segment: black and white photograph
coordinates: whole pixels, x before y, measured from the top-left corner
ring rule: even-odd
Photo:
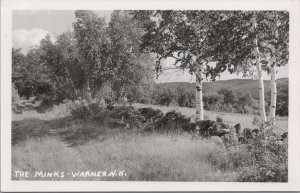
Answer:
[[[56,9],[12,9],[10,19],[11,45],[5,45],[6,61],[10,61],[9,71],[5,72],[1,61],[1,74],[5,73],[8,78],[1,77],[1,86],[9,81],[10,90],[1,91],[1,104],[5,103],[2,99],[7,93],[10,108],[1,107],[1,122],[5,121],[9,127],[1,127],[1,132],[6,129],[9,135],[9,172],[1,175],[13,183],[24,182],[86,181],[95,182],[216,182],[246,184],[252,183],[286,185],[295,181],[294,173],[299,169],[299,164],[291,169],[291,156],[300,155],[292,153],[299,150],[299,142],[292,137],[299,136],[299,130],[290,117],[299,115],[295,108],[297,97],[290,97],[299,91],[291,73],[295,74],[295,52],[291,48],[291,44],[299,50],[299,43],[295,45],[291,31],[295,24],[295,13],[289,9],[269,9],[265,8],[249,9],[201,8],[201,0],[198,5],[189,9],[177,8],[136,9],[120,8],[111,9],[78,7],[66,10]]]

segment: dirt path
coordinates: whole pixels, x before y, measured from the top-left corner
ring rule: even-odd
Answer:
[[[19,113],[14,113],[16,112],[12,111],[12,121],[18,121],[26,119],[32,119],[47,120],[51,120],[65,117],[69,115],[71,115],[70,114],[65,106],[66,105],[61,105],[57,106],[53,106],[53,108],[43,113],[40,113],[35,110],[28,110],[22,111]]]

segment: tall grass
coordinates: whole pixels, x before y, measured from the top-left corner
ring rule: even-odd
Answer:
[[[106,117],[89,117],[83,118],[66,117],[52,120],[28,119],[12,122],[13,145],[12,150],[12,174],[16,171],[30,171],[32,175],[36,172],[64,172],[65,176],[61,178],[46,178],[40,177],[18,178],[13,176],[13,180],[115,180],[138,181],[262,181],[287,181],[287,140],[281,145],[276,138],[276,134],[271,132],[269,136],[275,139],[254,140],[248,144],[233,144],[229,146],[211,138],[193,140],[189,134],[172,132],[167,133],[147,132],[139,128],[128,128],[123,125],[114,124]],[[84,175],[75,177],[67,175],[73,172],[96,172],[99,171],[124,171],[126,175],[93,177]]]
[[[34,138],[29,139],[24,142],[19,144],[12,147],[12,179],[25,180],[43,180],[43,178],[34,178],[35,172],[41,171],[45,172],[66,171],[64,172],[72,171],[75,169],[80,170],[84,170],[84,166],[80,161],[80,159],[75,151],[73,151],[64,144],[59,140],[55,138]],[[31,175],[29,178],[19,178],[14,175],[14,171],[29,171]],[[48,178],[45,180],[67,180],[64,178]],[[68,179],[68,176],[65,177]]]
[[[69,176],[63,180],[106,180],[153,181],[236,181],[241,172],[235,168],[223,168],[216,163],[222,161],[225,166],[229,160],[220,148],[209,140],[191,140],[189,136],[148,135],[150,136],[123,133],[117,136],[113,136],[105,140],[94,140],[84,145],[72,148],[68,148],[58,140],[53,138],[33,139],[27,140],[22,144],[12,147],[13,155],[12,162],[13,170],[34,171],[62,171],[66,172],[89,171],[125,171],[127,176],[104,177],[100,179],[91,177],[73,178]],[[41,177],[33,180],[43,180]],[[212,155],[217,155],[217,157],[212,157]]]

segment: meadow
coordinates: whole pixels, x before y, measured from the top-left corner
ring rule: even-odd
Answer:
[[[93,180],[116,181],[184,181],[252,181],[245,173],[249,175],[255,171],[256,164],[253,155],[247,151],[247,145],[242,145],[226,148],[222,145],[209,138],[192,139],[190,133],[178,132],[161,133],[157,132],[149,132],[135,128],[125,128],[119,125],[106,124],[102,119],[78,119],[71,116],[65,105],[59,105],[44,113],[40,113],[33,111],[24,112],[18,115],[13,113],[12,130],[12,180]],[[254,118],[250,116],[205,111],[206,118],[213,119],[219,115],[232,124],[238,121],[244,126],[249,125],[248,121]],[[165,113],[173,109],[189,116],[193,113],[193,109],[178,107],[163,107],[150,105],[154,108],[159,108]],[[44,177],[40,175],[34,176],[40,172],[55,172],[63,172],[64,176],[52,176]],[[13,171],[29,171],[32,175],[28,178],[16,177]],[[136,108],[146,107],[146,104],[132,104]],[[287,127],[287,119],[277,121]],[[93,172],[100,172],[101,175],[92,176]]]

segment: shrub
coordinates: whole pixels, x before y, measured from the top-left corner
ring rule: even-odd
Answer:
[[[234,144],[227,147],[226,150],[222,149],[216,149],[210,152],[208,158],[209,162],[216,166],[218,169],[223,170],[234,170],[239,169],[246,168],[253,165],[254,159],[252,156],[251,152],[248,151],[245,145],[238,145]]]
[[[218,111],[220,110],[220,104],[221,104],[223,100],[223,96],[216,93],[206,93],[208,94],[204,94],[203,97],[204,108],[209,110]]]
[[[71,115],[75,117],[75,118],[82,119],[90,117],[99,117],[100,114],[103,115],[102,113],[104,109],[104,106],[101,105],[100,102],[96,101],[89,103],[85,100],[77,100],[68,103],[67,106],[70,111]]]
[[[175,94],[169,89],[164,89],[164,90],[157,93],[156,92],[155,99],[155,103],[161,105],[169,106],[172,101],[174,102],[175,98]]]
[[[289,89],[288,82],[283,83],[279,84],[278,85],[277,89],[278,89],[277,99],[276,114],[280,116],[288,116],[289,108],[289,104],[288,106],[289,100]]]
[[[208,157],[209,161],[219,169],[224,170],[232,170],[232,169],[241,171],[238,180],[244,182],[287,182],[288,178],[288,140],[286,139],[283,141],[279,140],[280,136],[276,132],[276,130],[269,127],[268,122],[262,126],[265,128],[265,131],[259,134],[256,138],[249,140],[247,144],[241,144],[236,141],[233,137],[233,133],[228,134],[223,137],[223,139],[226,149],[225,151],[221,149],[217,150],[213,150],[210,152]]]
[[[77,101],[70,102],[68,105],[68,107],[70,110],[71,115],[75,117],[76,118],[85,118],[90,115],[89,114],[88,104],[86,100],[75,100]]]
[[[254,109],[249,106],[244,106],[244,112],[247,114],[254,114]]]
[[[288,178],[288,141],[287,139],[283,141],[278,140],[279,136],[273,129],[268,129],[268,127],[264,126],[265,132],[261,134],[253,140],[251,140],[247,146],[252,155],[255,159],[255,163],[251,169],[245,169],[241,176],[240,181],[263,182],[287,182]]]
[[[141,115],[139,111],[130,106],[121,105],[116,107],[110,112],[109,116],[112,118],[121,120],[125,123],[127,127],[136,127],[140,128],[142,126],[142,122],[143,122],[145,118]]]

